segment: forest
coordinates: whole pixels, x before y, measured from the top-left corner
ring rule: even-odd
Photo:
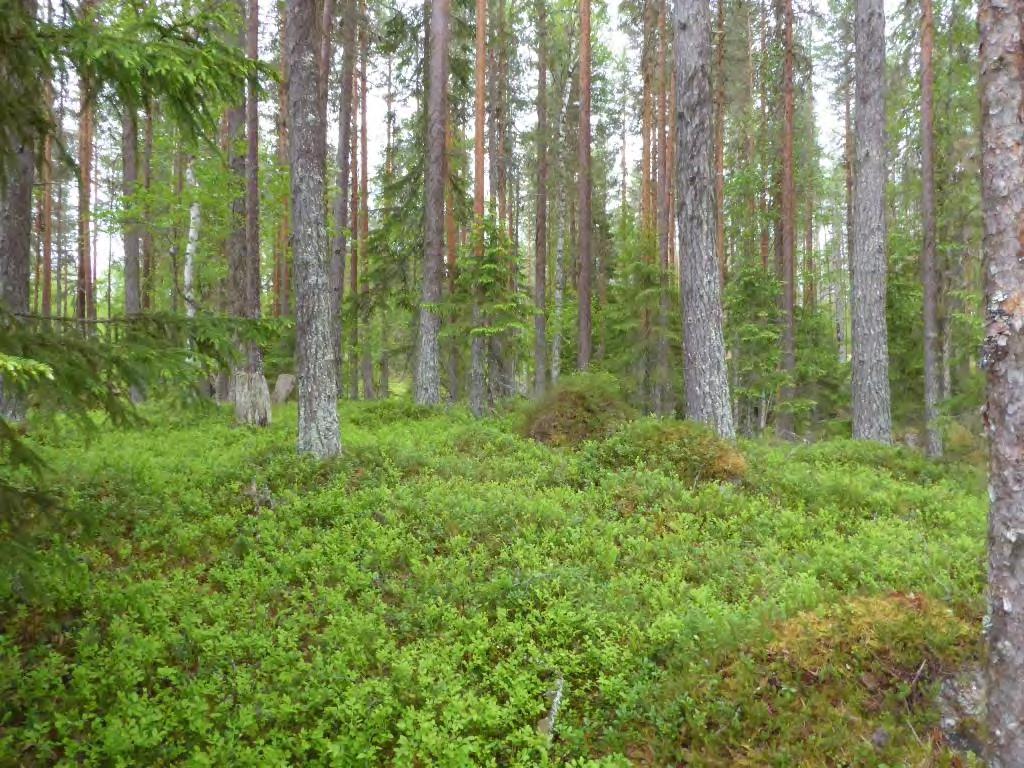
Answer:
[[[795,766],[840,765],[1024,768],[1024,449],[1024,0],[291,0],[0,0],[0,765]]]

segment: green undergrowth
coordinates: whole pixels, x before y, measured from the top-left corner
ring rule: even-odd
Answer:
[[[932,464],[907,451],[843,442],[798,447],[765,443],[720,444],[697,427],[645,420],[611,429],[607,438],[567,451],[524,437],[519,414],[476,421],[462,410],[430,411],[398,401],[342,406],[344,456],[323,465],[295,457],[295,407],[281,408],[266,431],[235,428],[226,412],[154,420],[145,428],[104,432],[87,446],[66,436],[39,448],[56,469],[70,516],[60,528],[37,527],[30,566],[0,570],[0,765],[134,765],[663,766],[970,765],[943,742],[932,701],[938,679],[976,655],[983,573],[985,503],[978,476],[967,467]],[[552,737],[538,729],[560,680],[563,696]]]

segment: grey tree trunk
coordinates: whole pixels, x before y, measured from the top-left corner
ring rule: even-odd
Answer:
[[[140,254],[140,239],[137,220],[134,216],[125,225],[123,234],[125,297],[125,312],[128,317],[141,313]],[[137,118],[134,109],[125,108],[122,117],[122,141],[123,193],[126,201],[133,202],[137,184]]]
[[[716,259],[715,236],[716,215],[713,188],[713,132],[711,80],[711,18],[708,0],[675,0],[674,54],[677,80],[675,99],[676,141],[677,219],[681,224],[680,249],[686,412],[687,418],[707,424],[723,437],[734,437],[722,325],[723,319],[719,265]]]
[[[324,189],[326,150],[325,118],[318,108],[318,37],[315,0],[287,0],[286,55],[289,61],[288,118],[290,127],[289,156],[291,168],[291,205],[296,293],[296,366],[298,378],[298,451],[322,458],[337,455],[341,449],[337,408],[338,387],[336,357],[339,351],[332,330],[332,302],[329,287]]]
[[[566,275],[564,259],[565,241],[565,184],[561,183],[559,187],[559,192],[557,204],[556,221],[557,234],[556,239],[554,304],[551,358],[551,383],[555,383],[559,380],[561,365],[561,354],[563,327],[563,314],[564,296],[566,284]]]
[[[547,348],[546,307],[547,281],[547,184],[548,178],[547,155],[547,89],[545,0],[537,0],[536,9],[538,64],[537,121],[537,187],[535,221],[535,263],[534,312],[535,337],[534,344],[534,393],[537,397],[543,394],[547,384]]]
[[[986,334],[982,359],[987,372],[988,393],[986,418],[990,449],[988,598],[990,617],[987,690],[988,760],[992,768],[1016,768],[1024,764],[1024,598],[1024,462],[1021,445],[1024,428],[1024,243],[1024,54],[1021,49],[1024,0],[982,0],[980,7],[982,112],[982,188],[986,285]]]
[[[29,284],[32,217],[32,191],[35,175],[35,153],[31,143],[23,142],[13,147],[13,155],[0,192],[0,305],[9,312],[16,314],[27,314],[29,310]],[[4,396],[2,379],[0,379],[0,418],[12,421],[21,421],[25,415],[23,402],[9,393]]]
[[[924,360],[924,388],[926,439],[925,443],[927,454],[933,457],[941,456],[943,451],[938,409],[941,392],[941,373],[939,353],[939,326],[938,317],[939,287],[936,263],[936,234],[933,109],[934,72],[932,61],[934,34],[932,0],[922,0],[921,37],[921,117],[923,245],[921,266],[923,290]]]
[[[447,70],[450,0],[433,0],[431,7],[429,42],[429,77],[427,97],[427,164],[425,174],[425,239],[418,340],[417,369],[415,380],[415,401],[420,404],[436,405],[440,402],[439,357],[439,336],[441,315],[437,305],[440,301],[443,266],[444,193],[445,109],[445,95],[447,88]]]
[[[583,371],[589,367],[592,348],[591,288],[593,265],[592,242],[592,184],[590,163],[591,157],[591,43],[590,0],[580,0],[580,77],[578,155],[579,255],[577,369]]]
[[[852,273],[852,401],[854,438],[891,443],[891,423],[886,312],[886,272],[884,202],[886,178],[885,167],[885,54],[884,9],[882,0],[855,0],[855,150]]]

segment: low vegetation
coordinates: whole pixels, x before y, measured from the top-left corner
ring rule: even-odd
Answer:
[[[35,530],[36,559],[3,569],[0,595],[0,764],[5,765],[621,765],[966,765],[973,757],[952,753],[937,727],[934,694],[939,678],[977,654],[981,606],[985,504],[978,476],[971,468],[931,464],[909,451],[841,442],[804,447],[744,442],[740,453],[689,424],[640,420],[576,450],[555,449],[521,435],[518,414],[477,421],[462,411],[432,412],[400,403],[344,405],[345,454],[326,465],[294,457],[295,408],[284,405],[266,430],[238,428],[219,410],[197,421],[150,411],[150,428],[102,432],[90,442],[38,447],[57,470],[69,520]],[[546,724],[558,689],[562,694],[552,733]]]

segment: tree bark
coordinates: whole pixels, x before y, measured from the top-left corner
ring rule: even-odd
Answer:
[[[715,194],[716,216],[716,255],[724,286],[727,274],[725,243],[724,186],[724,134],[725,112],[725,0],[717,0],[716,4],[714,90],[715,150]],[[790,4],[792,0],[785,0]]]
[[[439,362],[439,336],[441,317],[438,305],[441,298],[441,285],[443,269],[444,149],[444,116],[445,94],[447,89],[450,0],[433,0],[431,7],[429,42],[429,79],[427,91],[427,163],[425,173],[425,238],[418,339],[417,372],[415,383],[415,401],[419,404],[437,405],[440,401]]]
[[[476,7],[475,72],[474,93],[474,205],[473,236],[474,254],[478,270],[484,254],[484,174],[486,102],[485,93],[487,74],[487,4],[486,0],[477,0]],[[472,413],[479,417],[484,411],[485,384],[484,361],[485,337],[474,333],[471,338],[469,405]],[[473,285],[472,324],[476,329],[482,322],[480,307],[479,286]]]
[[[794,439],[794,417],[791,408],[795,393],[794,380],[796,373],[795,344],[795,241],[796,196],[793,163],[794,141],[794,90],[793,7],[792,0],[783,0],[783,106],[782,151],[781,228],[781,268],[783,329],[782,338],[782,365],[787,384],[782,387],[780,407],[777,412],[776,423],[777,434],[784,439]]]
[[[344,295],[344,281],[346,254],[346,246],[350,221],[349,203],[350,191],[350,144],[356,51],[356,30],[358,23],[358,11],[357,0],[344,0],[342,26],[342,60],[337,157],[338,172],[337,177],[338,192],[334,205],[335,233],[333,238],[330,265],[332,308],[332,326],[335,346],[340,350],[337,357],[340,375],[342,329],[341,324],[341,312]]]
[[[151,101],[146,107],[144,125],[142,174],[143,178],[143,188],[146,194],[143,209],[143,215],[144,221],[148,222],[152,221],[149,201],[152,184],[152,161],[154,144],[153,123],[153,115],[154,105]],[[142,228],[141,242],[142,258],[142,310],[149,310],[153,307],[154,293],[153,277],[154,273],[154,248],[153,227],[148,224]]]
[[[289,230],[288,201],[286,194],[284,207],[278,226],[274,250],[273,295],[275,316],[290,316],[290,289],[288,255]],[[279,167],[288,168],[287,92],[288,70],[285,52],[286,42],[286,23],[284,5],[280,3],[280,78],[278,90],[277,143],[276,150]]]
[[[885,168],[885,51],[883,0],[855,0],[856,111],[855,115],[854,242],[852,265],[853,294],[852,299],[853,332],[852,387],[853,438],[891,443],[891,424],[886,312],[886,274],[884,202],[886,177]]]
[[[682,230],[680,244],[686,410],[687,418],[708,424],[720,435],[731,439],[734,435],[722,325],[721,287],[715,247],[715,208],[712,165],[713,127],[711,84],[711,21],[708,0],[675,0],[675,26],[674,45],[677,82],[676,97],[677,144],[675,158],[678,196],[677,211]]]
[[[186,313],[187,317],[194,317],[197,310],[197,302],[195,294],[195,257],[197,252],[201,219],[201,212],[198,194],[198,187],[193,166],[195,160],[190,157],[186,170],[186,181],[193,197],[189,209],[189,228],[185,253],[183,293]]]
[[[591,149],[590,115],[591,111],[591,23],[590,0],[580,0],[580,101],[578,146],[579,158],[578,181],[579,235],[579,261],[577,369],[583,371],[589,367],[592,347],[591,288],[593,264],[592,243],[592,214],[591,205],[592,185],[590,165]]]
[[[291,170],[291,202],[294,239],[294,264],[296,284],[296,363],[298,379],[298,451],[322,458],[337,455],[341,449],[337,408],[337,343],[332,331],[332,305],[329,289],[324,190],[326,144],[325,121],[318,107],[318,38],[314,0],[287,0],[286,54],[289,60],[288,111],[291,136],[289,151]]]
[[[124,266],[125,312],[129,317],[141,313],[141,294],[139,252],[140,240],[136,218],[134,214],[125,224],[123,234]],[[135,195],[137,182],[137,121],[135,111],[126,107],[122,116],[122,142],[123,196],[128,205],[136,205]]]
[[[922,210],[923,244],[921,263],[923,296],[924,356],[925,445],[927,454],[932,457],[940,457],[943,450],[938,411],[941,383],[938,312],[939,288],[936,260],[936,234],[933,107],[934,73],[932,61],[934,34],[932,0],[921,0],[921,133],[922,163]]]
[[[537,113],[536,139],[537,143],[537,185],[535,219],[534,312],[534,394],[539,397],[544,393],[547,383],[547,329],[546,324],[547,258],[548,163],[547,158],[548,132],[547,111],[547,25],[545,0],[538,0],[536,8],[538,72]]]
[[[360,366],[364,398],[370,400],[375,397],[371,351],[370,347],[369,326],[370,289],[368,255],[369,222],[368,189],[368,142],[367,97],[368,30],[365,24],[361,28],[360,59],[360,119],[361,123],[360,140],[360,220],[358,235],[358,244],[363,270],[362,286],[359,306],[364,328],[363,338],[360,350]],[[366,14],[366,4],[363,0],[363,13]]]
[[[93,114],[91,86],[87,80],[82,80],[79,85],[80,91],[80,105],[78,135],[78,158],[79,166],[78,189],[78,269],[76,293],[76,317],[80,320],[87,320],[92,314],[90,307],[95,303],[92,298],[93,288],[91,282],[92,271],[91,264],[92,257],[90,236],[91,222]]]
[[[244,162],[245,186],[244,210],[245,218],[244,244],[236,280],[236,315],[251,320],[259,319],[261,313],[260,300],[259,161],[259,140],[258,83],[255,76],[250,76],[245,100],[246,154]],[[243,342],[244,361],[234,372],[233,390],[236,420],[240,423],[255,426],[265,426],[271,421],[270,392],[264,376],[262,350],[254,341]],[[245,42],[246,56],[252,63],[258,60],[259,0],[249,0]]]
[[[1024,310],[1024,86],[1024,53],[1021,34],[1024,12],[1023,0],[982,0],[980,5],[982,118],[982,201],[984,224],[986,331],[983,354],[988,390],[986,420],[990,448],[988,558],[988,599],[989,607],[987,713],[989,765],[993,768],[1015,768],[1024,764],[1024,686],[1024,552],[1021,548],[1024,532]]]

